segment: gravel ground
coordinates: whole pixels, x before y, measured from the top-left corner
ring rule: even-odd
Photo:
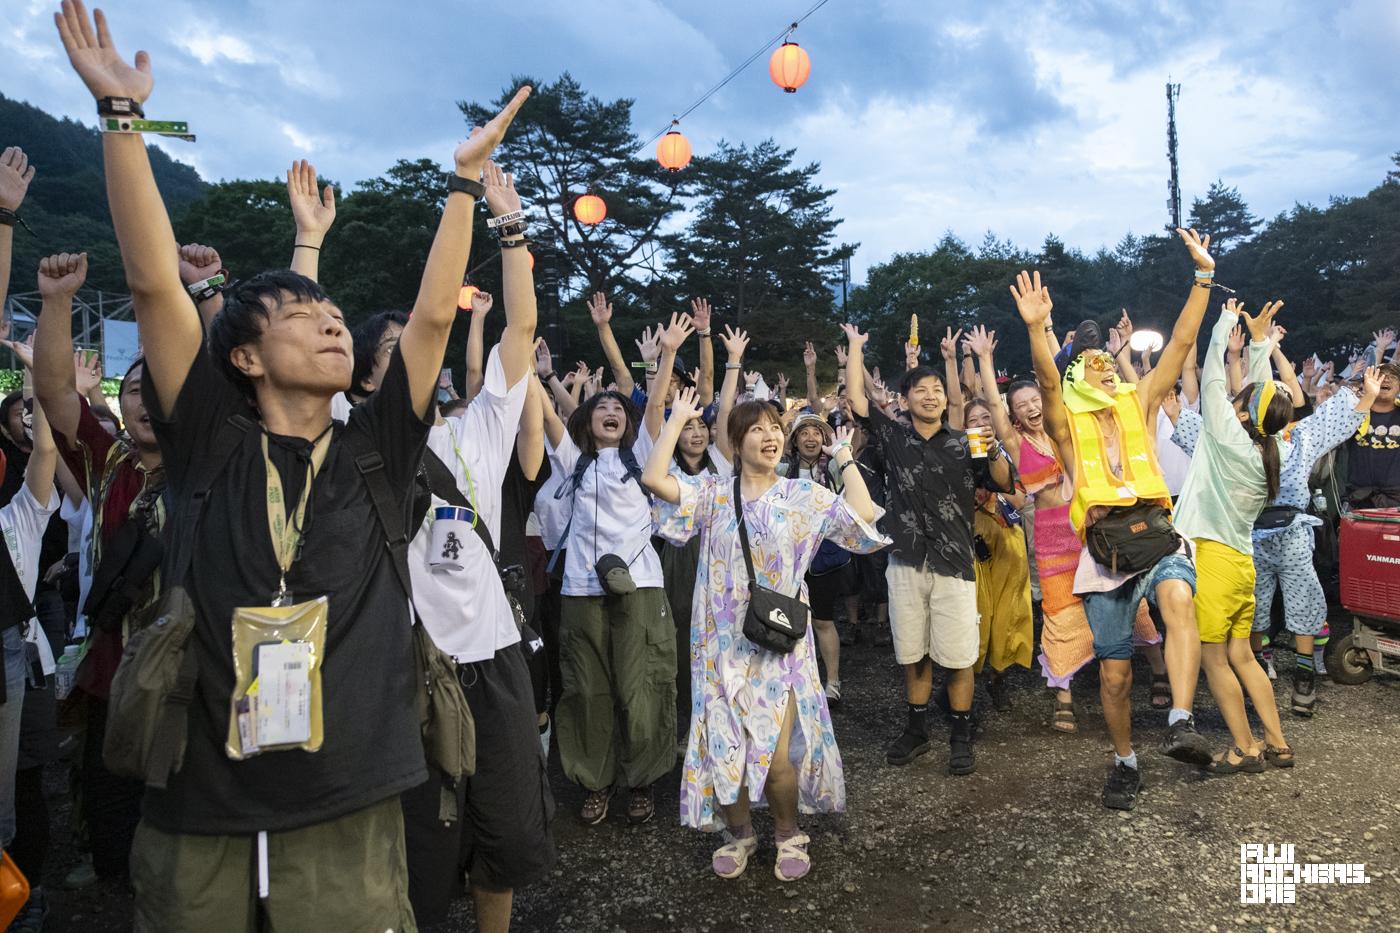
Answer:
[[[882,748],[903,726],[902,680],[887,648],[860,646],[843,650],[844,709],[834,717],[847,775],[848,814],[804,819],[812,841],[813,872],[801,882],[783,885],[772,876],[771,825],[760,811],[755,822],[763,844],[743,878],[724,882],[709,871],[709,855],[718,840],[677,826],[677,774],[658,784],[658,817],[649,825],[630,827],[619,799],[605,825],[585,829],[574,818],[583,796],[552,767],[558,814],[554,827],[561,858],[550,882],[517,893],[515,929],[585,931],[833,930],[1281,930],[1400,929],[1400,706],[1400,683],[1379,679],[1357,688],[1320,683],[1317,718],[1307,722],[1285,714],[1284,732],[1300,755],[1297,768],[1212,779],[1157,753],[1166,718],[1147,704],[1147,667],[1137,667],[1134,726],[1146,785],[1131,815],[1103,809],[1099,797],[1110,752],[1091,669],[1077,683],[1080,733],[1066,736],[1049,731],[1050,696],[1029,672],[1012,673],[1012,710],[985,714],[976,775],[954,778],[946,774],[946,728],[935,729],[933,751],[904,769],[885,765]],[[1370,884],[1300,886],[1293,905],[1241,905],[1239,847],[1243,842],[1296,843],[1299,862],[1365,862]],[[131,898],[121,887],[103,883],[74,894],[54,890],[75,859],[62,799],[55,799],[57,853],[50,866],[51,930],[104,931],[127,929]],[[1197,708],[1200,729],[1223,748],[1227,734],[1202,678]],[[465,901],[439,931],[476,929]],[[1286,705],[1290,681],[1285,677],[1276,684],[1278,701]],[[1282,649],[1275,660],[1286,671],[1293,656]],[[54,791],[61,795],[62,776],[55,770]]]

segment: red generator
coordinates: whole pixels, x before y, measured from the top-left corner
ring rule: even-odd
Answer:
[[[1358,510],[1343,516],[1340,531],[1340,592],[1343,608],[1355,618],[1352,634],[1330,640],[1326,650],[1326,663],[1331,680],[1343,684],[1363,684],[1376,672],[1400,675],[1400,508]]]

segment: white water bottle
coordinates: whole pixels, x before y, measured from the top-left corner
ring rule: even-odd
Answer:
[[[57,700],[65,700],[71,693],[75,684],[77,671],[80,659],[81,645],[72,644],[65,647],[62,656],[55,662],[55,695]]]

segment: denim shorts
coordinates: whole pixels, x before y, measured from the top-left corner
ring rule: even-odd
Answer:
[[[1145,598],[1156,608],[1156,591],[1159,584],[1169,580],[1182,580],[1190,586],[1194,596],[1196,585],[1194,565],[1189,557],[1178,552],[1160,559],[1152,568],[1125,582],[1115,590],[1101,593],[1088,593],[1081,597],[1093,637],[1095,657],[1099,659],[1129,660],[1133,653],[1133,630],[1139,602]]]

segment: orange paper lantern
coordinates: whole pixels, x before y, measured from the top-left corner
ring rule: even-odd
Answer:
[[[464,285],[460,290],[458,304],[459,309],[464,310],[468,310],[471,308],[472,298],[479,290],[475,285]]]
[[[691,146],[685,136],[673,128],[662,137],[657,146],[657,158],[662,167],[672,172],[676,172],[687,166],[691,160],[692,154]]]
[[[591,194],[586,194],[578,198],[574,204],[574,215],[579,222],[585,225],[595,225],[601,222],[606,216],[606,205],[601,197]]]
[[[811,64],[808,54],[796,43],[786,40],[773,54],[770,59],[769,69],[771,79],[787,93],[793,93],[806,82],[810,74]]]

